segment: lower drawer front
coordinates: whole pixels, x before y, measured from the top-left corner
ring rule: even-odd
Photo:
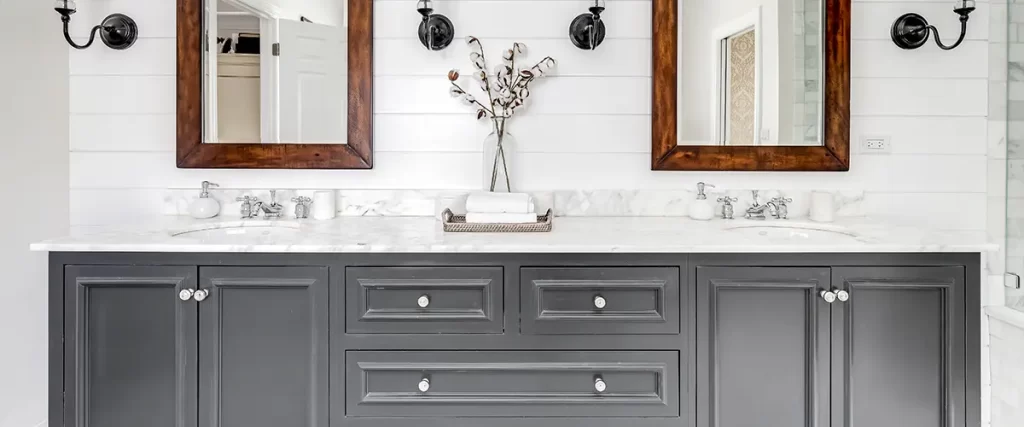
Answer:
[[[347,415],[357,417],[679,417],[679,364],[677,351],[613,352],[529,351],[456,351],[393,352],[351,351],[346,353],[347,377]]]

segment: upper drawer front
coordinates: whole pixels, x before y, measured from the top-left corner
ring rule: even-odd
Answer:
[[[678,353],[674,351],[642,352],[517,352],[513,351],[397,352],[346,352],[347,378],[347,415],[358,417],[679,417]]]
[[[346,332],[353,333],[385,334],[481,333],[503,334],[503,267],[349,267],[346,272],[347,319]]]
[[[527,334],[679,334],[680,328],[679,268],[674,267],[623,267],[619,268],[525,268],[521,269],[522,333]]]

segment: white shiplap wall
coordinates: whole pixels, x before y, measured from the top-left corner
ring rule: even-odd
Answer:
[[[550,55],[561,61],[557,75],[537,85],[530,110],[511,125],[521,151],[517,158],[527,173],[519,178],[524,190],[565,189],[688,189],[701,179],[725,188],[865,189],[867,213],[914,215],[940,228],[984,230],[985,224],[987,154],[988,3],[981,2],[972,18],[967,42],[955,51],[944,52],[931,45],[916,51],[901,51],[887,39],[892,19],[905,12],[919,12],[933,21],[947,38],[959,29],[949,1],[888,1],[854,0],[852,58],[852,135],[855,140],[861,135],[890,135],[894,146],[892,155],[854,155],[849,173],[739,173],[651,172],[649,164],[650,134],[651,4],[650,0],[610,0],[607,5],[608,39],[595,53],[576,50],[566,38],[567,23],[590,4],[585,0],[438,0],[435,7],[454,21],[459,37],[471,34],[481,37],[492,56],[515,40],[527,43],[531,59]],[[470,69],[461,41],[441,53],[425,51],[414,38],[418,17],[412,1],[375,0],[375,169],[371,171],[241,171],[176,169],[174,149],[175,67],[175,0],[93,0],[82,2],[73,27],[81,38],[89,24],[112,12],[128,13],[138,21],[142,39],[129,51],[115,52],[102,47],[70,52],[70,170],[72,225],[110,223],[109,206],[129,212],[158,214],[163,189],[196,187],[204,178],[235,188],[475,189],[480,185],[481,142],[489,130],[470,111],[447,96],[444,74],[451,67]]]

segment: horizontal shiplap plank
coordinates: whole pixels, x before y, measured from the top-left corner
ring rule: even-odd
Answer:
[[[987,150],[986,145],[987,119],[983,117],[896,117],[856,116],[851,119],[851,140],[855,144],[851,147],[854,152],[860,151],[859,143],[866,136],[889,136],[893,154],[962,154],[985,155]]]
[[[528,172],[520,179],[522,190],[579,189],[585,190],[608,189],[662,189],[685,188],[685,180],[702,180],[726,189],[746,189],[753,183],[762,188],[861,190],[881,192],[983,192],[985,181],[985,156],[894,156],[857,156],[853,158],[851,170],[845,173],[749,172],[678,172],[650,171],[650,154],[606,154],[602,153],[538,154],[524,153],[517,158],[517,163]]]
[[[863,201],[863,210],[866,215],[871,216],[914,218],[918,226],[947,230],[986,230],[986,193],[883,193],[867,192]],[[956,199],[956,203],[949,202]]]
[[[887,116],[986,116],[988,107],[988,82],[984,79],[928,79],[906,78],[853,78],[851,84],[851,112],[855,115]]]
[[[71,114],[70,119],[70,151],[171,151],[175,150],[176,124],[176,114],[152,114],[126,115],[104,114]]]
[[[70,222],[72,227],[79,226],[126,224],[146,218],[168,214],[164,211],[166,204],[164,199],[165,192],[152,189],[120,189],[70,189]]]
[[[889,40],[854,40],[851,47],[851,77],[898,78],[987,78],[988,44],[984,41],[968,41],[952,51],[945,51],[935,48],[908,50],[901,49]]]
[[[603,153],[646,153],[650,151],[651,137],[649,115],[524,115],[508,121],[508,131],[515,137],[516,152],[549,153],[569,153],[580,152]],[[477,122],[473,114],[466,112],[462,114],[428,115],[385,114],[375,116],[375,151],[431,152],[436,151],[481,151],[484,139],[491,130],[489,120]]]
[[[517,61],[517,68],[524,68],[533,65],[546,56],[557,59],[558,65],[554,73],[559,76],[637,76],[646,77],[651,75],[651,41],[639,39],[606,39],[597,50],[589,51],[578,49],[567,39],[491,39],[483,40],[486,58],[489,64],[488,73],[493,72],[493,68],[500,64],[502,51],[510,48],[514,42],[524,43],[527,47],[526,55],[521,61]],[[375,41],[374,70],[375,76],[433,76],[443,79],[449,69],[459,69],[466,74],[473,70],[468,58],[469,48],[460,39],[441,52],[428,51],[416,41],[405,39],[380,39]]]
[[[79,152],[70,154],[70,185],[72,189],[133,188],[161,189],[194,187],[204,180],[214,181],[224,186],[236,188],[349,188],[396,189],[467,189],[480,187],[482,166],[481,153],[375,153],[373,170],[277,170],[175,169],[175,152],[96,153]]]
[[[132,48],[121,51],[104,48],[96,48],[84,50],[77,50],[69,47],[69,68],[71,76],[94,76],[101,75],[172,76],[176,75],[176,41],[173,37],[160,38],[139,39]]]
[[[525,108],[528,114],[650,114],[651,79],[647,77],[554,77],[543,78],[531,84],[531,95]],[[377,77],[374,84],[375,91],[374,113],[424,113],[429,114],[470,112],[475,110],[448,96],[450,84],[446,79],[433,77]],[[482,97],[471,78],[463,78],[460,82],[464,88]]]
[[[176,106],[176,84],[174,76],[71,76],[70,81],[70,112],[85,114],[174,114]]]
[[[434,2],[435,13],[447,16],[455,25],[457,40],[453,43],[460,43],[462,37],[470,35],[482,38],[545,38],[564,39],[568,45],[568,25],[577,15],[587,12],[587,8],[592,2],[573,0],[496,0],[488,1]],[[609,2],[608,8],[602,17],[606,24],[606,38],[651,38],[651,1],[626,1],[622,2]],[[416,39],[418,26],[423,18],[416,11],[414,2],[377,1],[374,5],[374,38],[393,38]]]

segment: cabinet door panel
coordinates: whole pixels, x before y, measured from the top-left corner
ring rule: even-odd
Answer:
[[[698,427],[765,427],[828,426],[829,379],[830,305],[817,295],[829,287],[829,268],[791,268],[701,267],[697,269],[698,309],[698,421]]]
[[[104,266],[66,266],[65,271],[65,427],[194,427],[196,423],[195,387],[196,375],[196,307],[193,301],[180,301],[178,291],[196,287],[196,267]]]
[[[834,310],[834,336],[843,338],[834,340],[834,412],[833,426],[880,427],[961,427],[965,425],[964,306],[964,271],[962,267],[890,267],[834,268],[833,281],[849,291],[851,300]]]
[[[200,364],[199,414],[201,427],[327,427],[328,372],[327,327],[327,269],[319,267],[201,267],[200,272],[201,288],[210,292],[208,298],[199,304]]]

